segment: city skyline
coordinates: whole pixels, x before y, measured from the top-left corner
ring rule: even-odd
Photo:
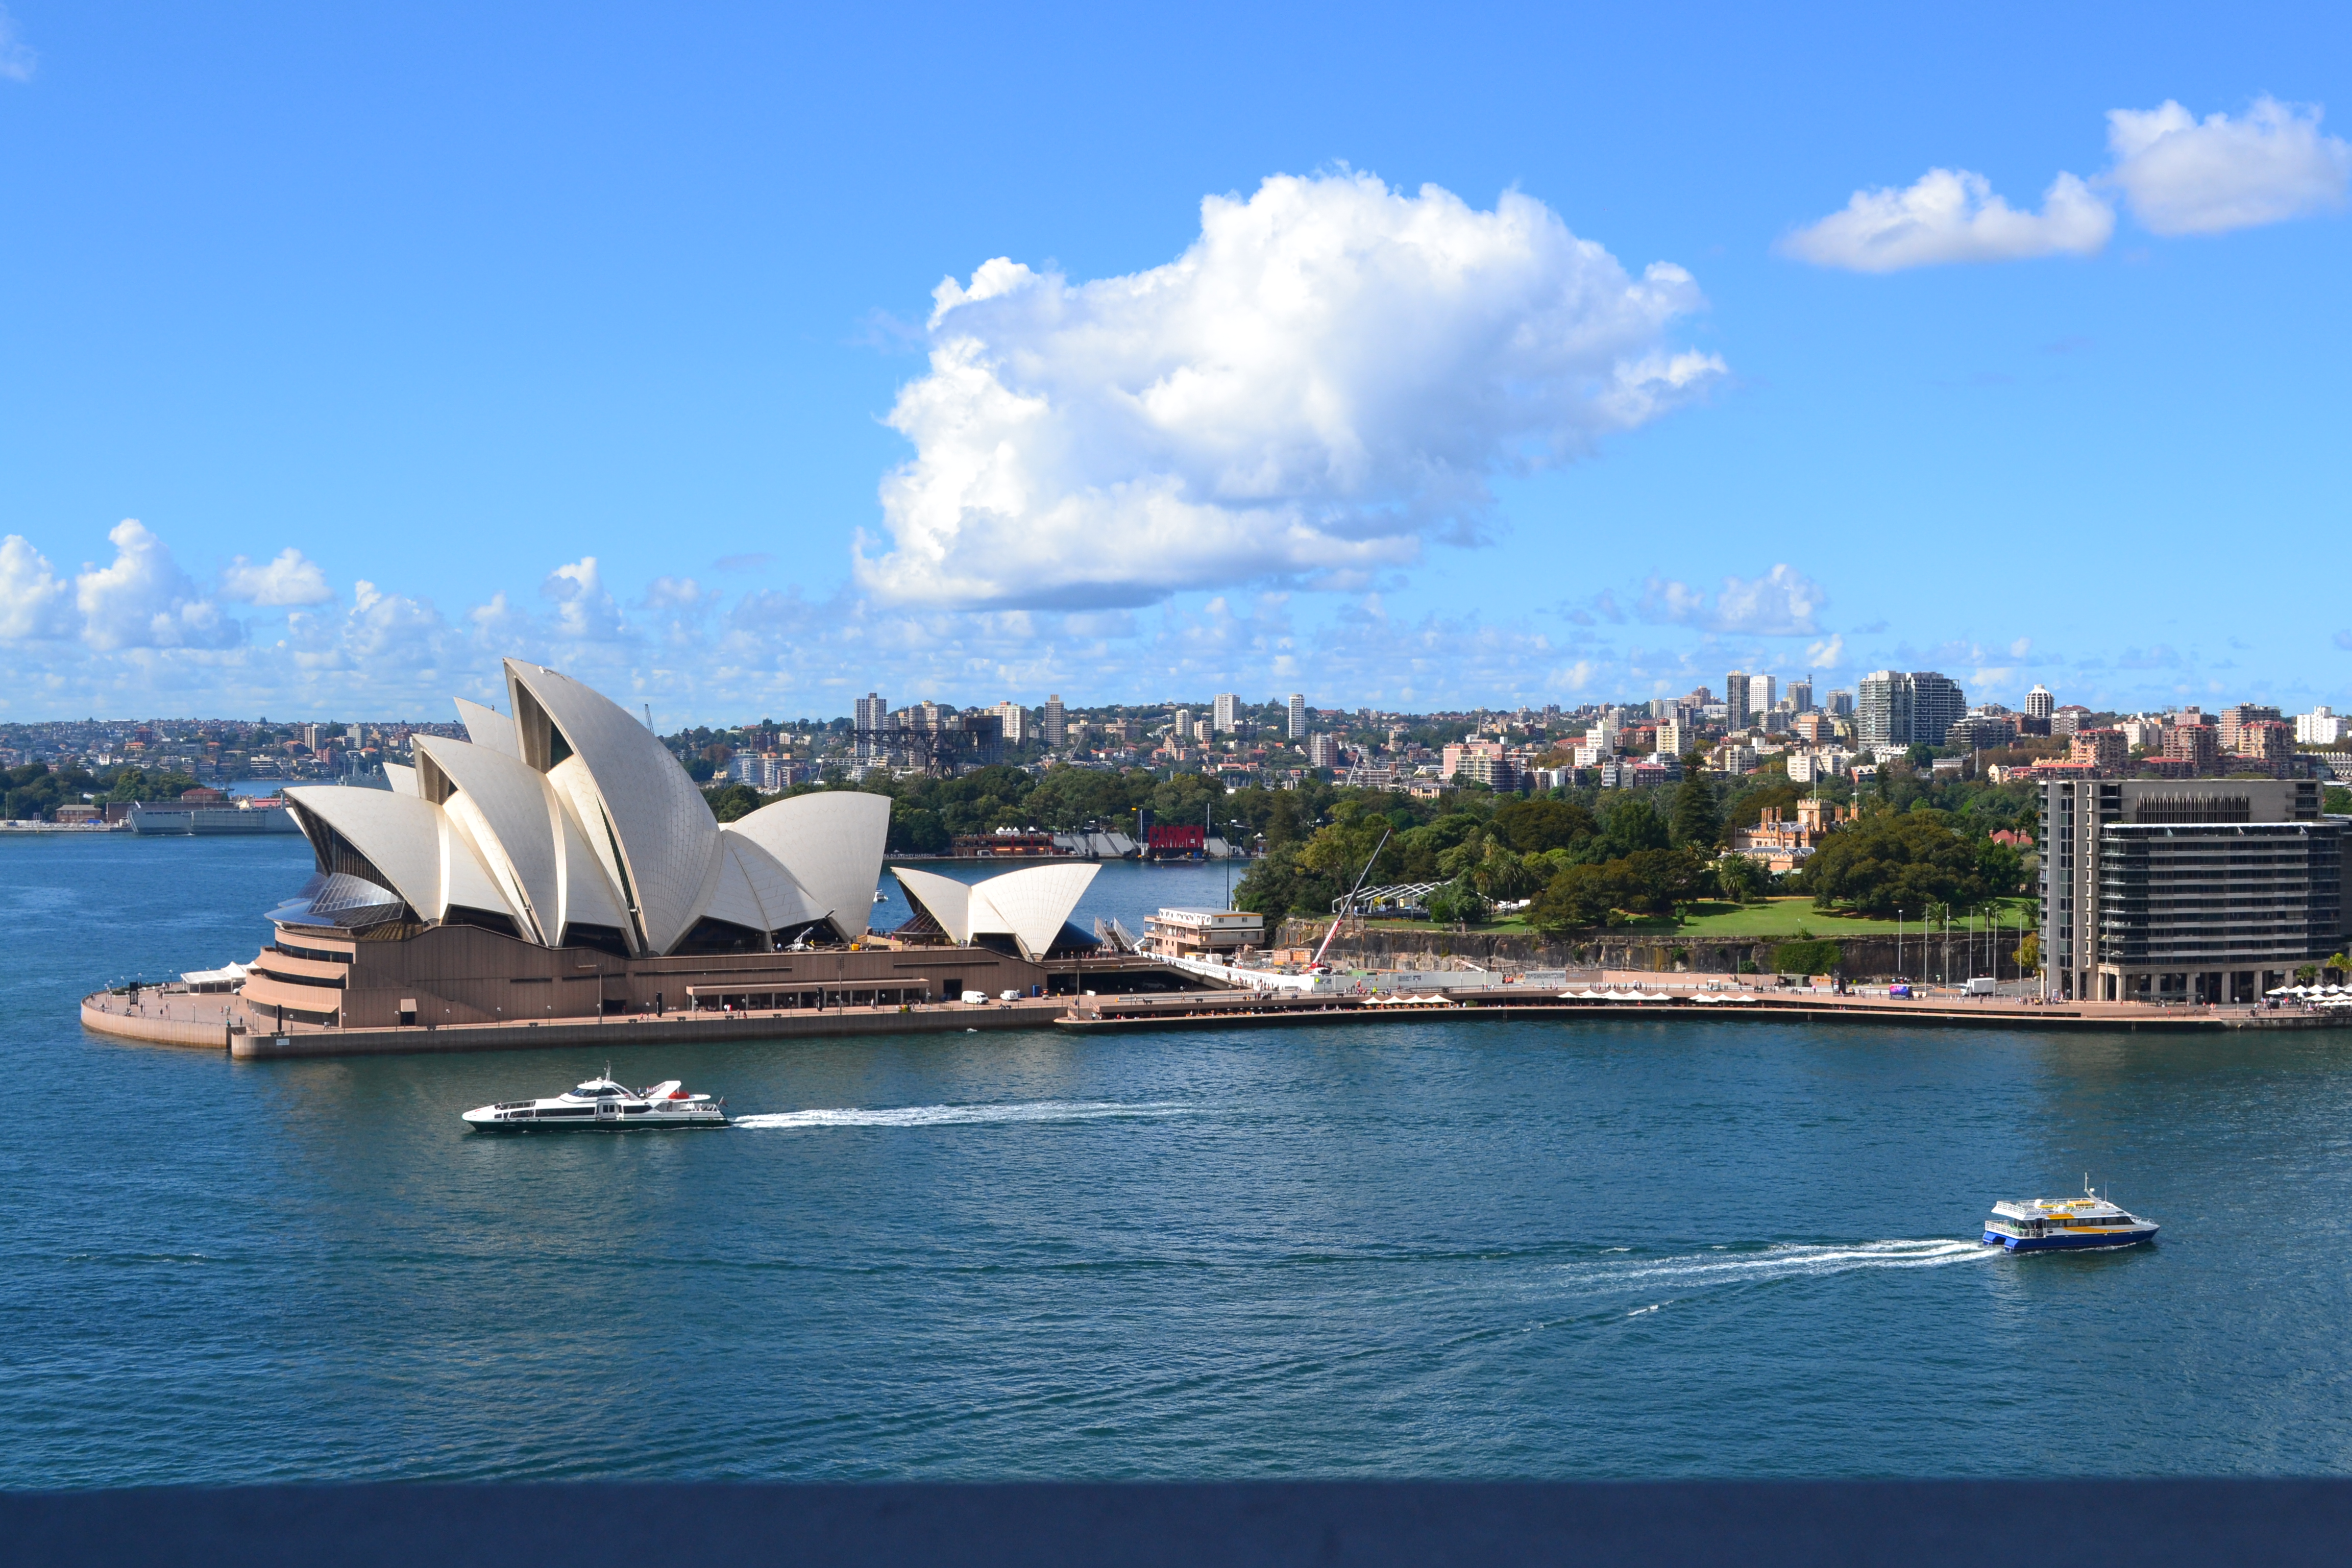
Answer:
[[[1867,58],[1833,14],[1780,27],[1726,8],[1673,51],[1648,23],[1494,15],[1407,48],[1377,29],[1339,51],[1305,15],[1272,24],[1267,58],[1169,70],[1142,116],[1051,22],[879,47],[873,21],[830,19],[814,40],[756,13],[722,10],[645,38],[588,37],[555,69],[536,17],[331,18],[298,37],[239,16],[119,28],[22,0],[5,14],[0,122],[22,151],[5,175],[19,239],[0,267],[20,301],[0,416],[0,719],[152,711],[417,713],[507,654],[557,664],[702,722],[762,708],[844,714],[865,690],[919,689],[964,706],[1018,691],[1322,690],[1327,702],[1412,710],[1671,696],[1737,667],[1848,688],[1872,668],[1934,669],[2011,707],[2038,681],[2116,711],[2252,693],[2287,706],[2352,705],[2352,621],[2324,604],[2091,594],[2120,549],[2161,559],[2207,548],[2213,521],[2325,529],[2345,492],[2334,382],[2352,149],[2330,128],[2347,23],[2329,12],[2236,24],[2098,10],[1944,32],[1874,16]],[[983,106],[974,81],[1056,83],[1009,155],[936,154]],[[807,74],[818,58],[890,60],[909,140],[853,145],[826,133],[877,90],[876,66]],[[1179,89],[1192,79],[1266,103],[1247,124]],[[1412,110],[1365,82],[1438,81],[1475,60]],[[1621,134],[1671,89],[1679,113],[1643,139]],[[277,201],[239,207],[235,181],[267,174]]]

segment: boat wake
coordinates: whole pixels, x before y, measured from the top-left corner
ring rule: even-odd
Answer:
[[[760,1130],[796,1130],[852,1127],[913,1127],[1027,1122],[1057,1122],[1160,1118],[1192,1113],[1200,1108],[1171,1102],[1139,1103],[1042,1101],[991,1104],[924,1106],[891,1109],[817,1109],[789,1112],[744,1115],[732,1119],[735,1127]]]
[[[1610,1282],[1670,1281],[1700,1286],[1828,1275],[1871,1269],[1934,1268],[1998,1256],[2000,1251],[1973,1240],[1927,1238],[1886,1240],[1841,1245],[1776,1244],[1758,1250],[1732,1251],[1613,1264],[1601,1271]]]

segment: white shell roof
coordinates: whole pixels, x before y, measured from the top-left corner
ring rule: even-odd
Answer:
[[[509,658],[505,666],[510,688],[527,691],[556,727],[593,784],[594,796],[609,822],[636,906],[641,934],[651,952],[667,952],[686,935],[716,891],[722,867],[719,827],[698,787],[659,740],[627,711],[579,681],[541,667]]]
[[[866,934],[887,838],[891,805],[890,797],[859,791],[835,790],[807,794],[772,803],[727,826],[725,831],[750,838],[780,862],[809,896],[816,916],[829,916],[842,938],[852,939]]]
[[[423,919],[439,921],[453,903],[505,914],[527,930],[524,914],[512,907],[468,841],[441,807],[419,798],[386,791],[328,785],[289,788],[283,793],[301,809],[333,829],[379,870],[410,908]]]
[[[512,715],[459,698],[456,707],[471,740],[418,736],[415,767],[387,764],[391,791],[301,787],[288,795],[364,854],[421,919],[441,921],[454,904],[508,914],[526,939],[558,945],[569,926],[590,923],[625,931],[636,951],[671,952],[705,915],[768,932],[827,919],[845,939],[865,934],[889,828],[889,796],[835,790],[778,802],[721,829],[696,785],[658,739],[625,710],[580,682],[555,671],[511,659],[505,662]],[[986,905],[982,930],[1009,931],[1042,952],[1094,869],[1084,867],[1069,889],[1008,890],[1003,907]],[[953,891],[960,941],[971,930],[965,885],[933,878]]]
[[[553,814],[560,809],[550,782],[517,759],[488,747],[420,734],[414,741],[421,769],[437,770],[439,780],[428,784],[426,793],[448,802],[447,789],[454,787],[485,820],[488,837],[477,830],[475,837],[488,864],[513,884],[541,942],[551,944],[560,938],[563,900],[559,843]]]
[[[1093,862],[1068,862],[1027,868],[987,879],[973,888],[973,929],[976,933],[1003,932],[1013,935],[1029,958],[1039,959],[1047,952],[1100,868]]]
[[[520,759],[520,745],[512,720],[484,705],[458,697],[454,700],[459,720],[471,742]]]
[[[970,883],[929,872],[894,867],[894,873],[911,899],[927,910],[955,942],[968,944],[977,934],[1011,934],[1026,955],[1034,961],[1048,952],[1100,867],[1093,863],[1071,862],[1027,868]]]
[[[911,900],[929,912],[949,936],[959,944],[970,943],[971,932],[971,885],[955,879],[898,866],[892,871]]]
[[[761,931],[772,931],[821,918],[824,913],[782,864],[750,837],[722,829],[724,864],[719,888],[703,914]]]
[[[592,847],[581,823],[576,819],[550,778],[548,806],[559,853],[560,909],[554,941],[562,942],[563,928],[574,923],[601,925],[627,934],[633,927],[625,902],[604,863]]]

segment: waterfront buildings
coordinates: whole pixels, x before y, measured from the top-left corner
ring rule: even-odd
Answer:
[[[1916,744],[1942,746],[1952,725],[1964,717],[1968,708],[1961,687],[1938,672],[1880,670],[1866,676],[1858,683],[1856,705],[1857,736],[1863,747],[1874,749],[1899,749]]]
[[[1145,949],[1160,956],[1171,958],[1230,958],[1243,950],[1264,947],[1265,936],[1264,916],[1244,911],[1184,907],[1165,907],[1145,920]]]
[[[2042,784],[2040,899],[2044,963],[2053,994],[2075,999],[2250,1003],[2291,977],[2296,968],[2336,953],[2347,939],[2342,892],[2345,819],[2322,816],[2320,784],[2315,781],[2052,778]]]

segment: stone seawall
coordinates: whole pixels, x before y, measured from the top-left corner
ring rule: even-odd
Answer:
[[[1446,959],[1460,958],[1481,967],[1577,968],[1732,973],[1772,972],[1774,951],[1790,937],[1730,939],[1654,933],[1585,932],[1548,940],[1528,932],[1490,933],[1387,929],[1375,925],[1361,932],[1344,931],[1333,942],[1328,960],[1365,967],[1435,967]],[[1889,934],[1840,935],[1832,920],[1813,930],[1817,940],[1837,942],[1845,957],[1841,973],[1853,982],[1890,977],[1935,978],[1946,973],[1942,938],[1930,939],[1924,952],[1917,934],[1904,937],[1898,971],[1896,938]],[[1283,921],[1275,945],[1312,948],[1322,941],[1328,921],[1292,919]],[[1997,942],[2000,977],[2016,979],[2018,932],[2003,931]],[[1969,944],[1957,931],[1950,940],[1949,972],[1956,981],[1969,973]],[[1978,968],[1986,965],[1979,935]]]

